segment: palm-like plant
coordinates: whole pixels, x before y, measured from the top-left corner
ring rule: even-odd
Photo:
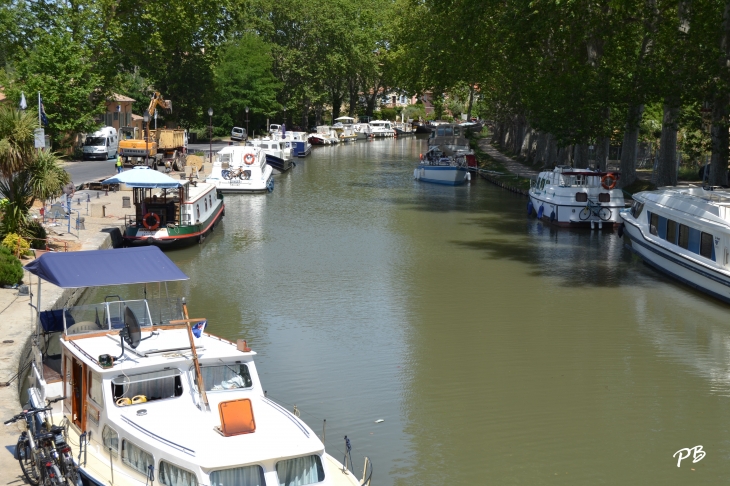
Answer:
[[[32,115],[8,106],[0,106],[0,197],[8,201],[2,205],[2,223],[0,223],[0,235],[11,233],[26,234],[28,227],[28,214],[35,200],[40,199],[44,200],[59,196],[63,188],[70,180],[68,173],[60,166],[58,156],[51,152],[34,150],[34,131],[38,126],[37,119]]]

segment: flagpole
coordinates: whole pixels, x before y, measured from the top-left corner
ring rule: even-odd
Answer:
[[[39,90],[38,95],[38,110],[39,126],[41,126],[42,128],[41,113],[41,95]]]

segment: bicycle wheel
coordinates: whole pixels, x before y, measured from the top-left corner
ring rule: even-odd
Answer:
[[[585,207],[580,211],[579,216],[580,220],[584,221],[591,217],[591,210],[587,207]]]
[[[35,452],[31,450],[26,441],[18,442],[17,447],[18,447],[19,453],[18,452],[20,466],[23,473],[29,483],[34,486],[38,486],[40,482],[40,471],[37,462]],[[25,451],[23,455],[19,454],[23,448]]]
[[[608,221],[611,217],[612,212],[609,209],[604,207],[599,210],[598,215],[600,219],[604,221]]]
[[[222,174],[223,179],[227,180],[231,180],[232,178],[231,171],[229,170],[224,170],[223,169]]]

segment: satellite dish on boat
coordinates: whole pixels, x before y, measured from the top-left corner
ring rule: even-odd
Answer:
[[[131,308],[127,307],[125,308],[124,321],[125,323],[123,332],[121,333],[123,338],[132,349],[136,349],[141,341],[141,330],[137,319]]]

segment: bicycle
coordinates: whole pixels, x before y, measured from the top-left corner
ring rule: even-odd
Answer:
[[[74,463],[70,446],[65,442],[66,430],[64,426],[48,425],[44,422],[39,422],[38,414],[50,411],[52,407],[48,407],[26,410],[4,422],[5,426],[23,419],[26,423],[27,430],[22,432],[16,445],[16,456],[24,475],[30,484],[34,486],[60,486],[67,483],[71,486],[81,486],[81,481],[78,472],[78,466]],[[49,405],[65,398],[61,397],[53,400],[48,400]]]
[[[584,221],[589,219],[593,215],[599,218],[603,221],[608,221],[613,213],[607,208],[601,206],[600,203],[596,203],[588,199],[586,207],[585,207],[580,211],[579,216],[580,220]]]
[[[251,170],[245,170],[240,167],[234,170],[222,170],[222,177],[226,180],[231,180],[235,178],[238,178],[242,180],[246,180],[250,179],[251,175]]]

